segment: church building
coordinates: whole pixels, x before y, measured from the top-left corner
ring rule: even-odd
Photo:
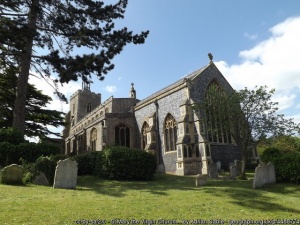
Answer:
[[[224,166],[237,159],[241,159],[241,152],[230,135],[216,120],[212,122],[219,131],[213,134],[207,132],[205,120],[199,110],[193,107],[207,99],[212,88],[226,91],[234,91],[230,85],[212,61],[212,55],[209,64],[142,100],[136,98],[137,94],[132,83],[128,98],[117,98],[111,97],[102,102],[101,94],[90,91],[89,84],[83,84],[82,90],[79,90],[70,97],[70,110],[67,116],[68,126],[64,129],[64,134],[66,154],[73,155],[83,154],[93,151],[101,151],[107,146],[120,145],[152,152],[156,155],[159,170],[166,173],[182,175],[207,174],[209,163],[220,161]]]

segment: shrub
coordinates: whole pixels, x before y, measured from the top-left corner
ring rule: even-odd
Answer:
[[[78,164],[78,175],[93,175],[95,170],[95,166],[98,153],[99,154],[101,154],[101,152],[93,152],[83,155],[74,156],[73,158]]]
[[[12,144],[17,145],[25,141],[24,138],[24,136],[17,130],[14,128],[10,127],[8,128],[4,128],[0,129],[0,142],[8,142]]]
[[[126,180],[151,180],[156,170],[156,161],[155,156],[151,154],[141,150],[130,149],[125,147],[115,146],[105,150],[101,154],[97,155],[96,168],[96,175],[107,178],[111,179]]]
[[[273,162],[275,167],[276,179],[279,182],[285,182],[300,183],[300,153],[295,151],[281,151],[278,149],[274,148],[270,148],[265,150],[261,157],[261,160],[265,162]]]
[[[5,166],[12,164],[17,164],[19,160],[20,156],[20,155],[17,154],[16,150],[16,146],[8,142],[0,142],[0,165],[4,167]]]

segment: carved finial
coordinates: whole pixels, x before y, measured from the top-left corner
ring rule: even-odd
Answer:
[[[208,53],[208,56],[210,60],[210,62],[211,64],[213,60],[213,56],[212,53]]]
[[[135,100],[136,96],[136,92],[134,88],[134,83],[131,83],[132,86],[130,92],[129,91],[129,96],[130,98],[134,98]]]

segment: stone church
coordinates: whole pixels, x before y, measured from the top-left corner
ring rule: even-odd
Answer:
[[[69,125],[65,128],[64,133],[66,154],[74,155],[103,150],[107,146],[120,145],[155,153],[160,172],[180,175],[207,174],[209,163],[220,161],[224,166],[237,159],[241,159],[241,151],[229,134],[214,121],[219,131],[213,134],[207,132],[204,120],[201,112],[193,107],[208,97],[211,88],[228,91],[234,91],[230,85],[212,61],[212,56],[211,60],[209,64],[142,100],[136,99],[136,92],[132,83],[128,98],[117,98],[111,97],[102,102],[101,94],[90,91],[89,84],[84,83],[82,89],[73,94],[70,99],[70,110],[66,117]]]

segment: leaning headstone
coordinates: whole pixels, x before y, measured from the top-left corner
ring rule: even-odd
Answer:
[[[219,161],[217,161],[216,164],[218,172],[222,171],[221,170],[221,162]]]
[[[239,160],[235,160],[234,163],[236,167],[237,171],[237,176],[241,175],[242,173],[242,171],[243,161]]]
[[[271,184],[276,182],[274,164],[273,166],[273,163],[264,164],[266,163],[261,163],[256,167],[253,183],[253,188],[259,188],[264,186],[267,184]]]
[[[24,172],[24,171],[23,167],[16,164],[13,164],[3,168],[1,176],[1,183],[6,184],[22,184],[22,180]]]
[[[232,179],[236,179],[237,173],[237,169],[235,165],[232,165],[230,168],[230,176]]]
[[[210,164],[209,165],[209,177],[213,179],[217,179],[218,177],[218,172],[217,165],[213,163],[212,163]]]
[[[59,160],[56,167],[53,188],[60,188],[69,189],[76,188],[77,180],[77,170],[78,172],[77,162],[72,160],[68,158],[64,160]]]
[[[41,185],[48,186],[49,185],[49,181],[48,180],[43,172],[39,172],[37,176],[35,178],[33,182],[33,183],[37,185]]]
[[[198,174],[196,177],[196,187],[203,186],[207,184],[207,175],[203,174]]]

